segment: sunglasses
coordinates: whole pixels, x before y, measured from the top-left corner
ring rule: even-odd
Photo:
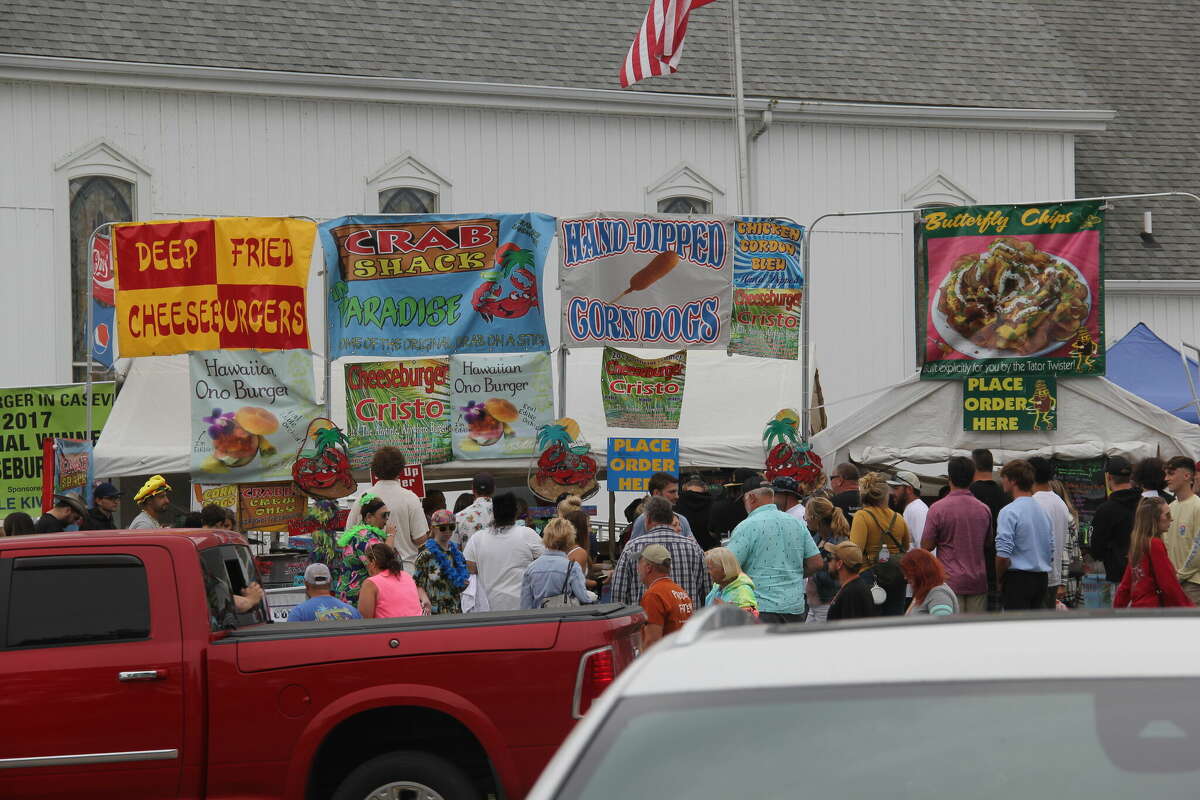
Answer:
[[[453,524],[444,524],[442,525],[438,525],[434,526],[435,530],[454,530],[457,526]]]

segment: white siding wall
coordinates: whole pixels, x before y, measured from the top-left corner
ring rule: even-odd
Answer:
[[[561,215],[599,209],[646,209],[646,188],[685,161],[726,194],[717,198],[717,211],[737,212],[732,125],[721,121],[490,110],[28,83],[0,82],[0,240],[9,302],[0,329],[7,345],[0,358],[4,385],[69,380],[68,289],[65,192],[56,164],[99,138],[150,173],[137,188],[143,217],[198,215],[305,215],[321,219],[364,210],[366,178],[407,151],[451,183],[446,212],[533,209]],[[751,148],[756,201],[753,211],[792,217],[804,224],[829,211],[900,207],[914,187],[939,170],[979,202],[1004,202],[1069,197],[1074,187],[1071,135],[775,123]],[[831,418],[836,420],[866,401],[844,399],[898,381],[914,369],[912,246],[906,217],[826,220],[815,243],[812,330]]]
[[[1200,346],[1200,281],[1191,291],[1178,291],[1171,293],[1128,293],[1108,287],[1106,294],[1105,346],[1110,346],[1140,322],[1144,322],[1158,336],[1172,346],[1178,348],[1181,340]]]

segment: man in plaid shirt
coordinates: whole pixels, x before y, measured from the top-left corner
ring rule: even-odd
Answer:
[[[644,509],[648,531],[635,539],[631,539],[623,551],[615,568],[612,586],[612,602],[634,605],[640,604],[645,588],[637,575],[637,565],[642,549],[651,544],[659,544],[666,547],[671,556],[670,579],[679,585],[699,606],[711,585],[704,559],[704,553],[694,537],[682,534],[669,501],[662,497],[654,496],[647,500]]]

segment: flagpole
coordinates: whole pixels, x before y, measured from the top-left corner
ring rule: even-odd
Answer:
[[[734,86],[737,151],[738,199],[739,214],[746,215],[751,213],[750,202],[750,181],[749,177],[747,129],[743,85],[739,0],[731,0],[732,38],[734,69]]]

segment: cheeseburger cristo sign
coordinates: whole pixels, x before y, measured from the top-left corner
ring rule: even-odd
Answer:
[[[306,287],[316,227],[311,221],[277,218],[220,218],[120,224],[114,227],[117,321],[123,356],[152,356],[202,350],[237,349],[285,350],[309,348]]]

